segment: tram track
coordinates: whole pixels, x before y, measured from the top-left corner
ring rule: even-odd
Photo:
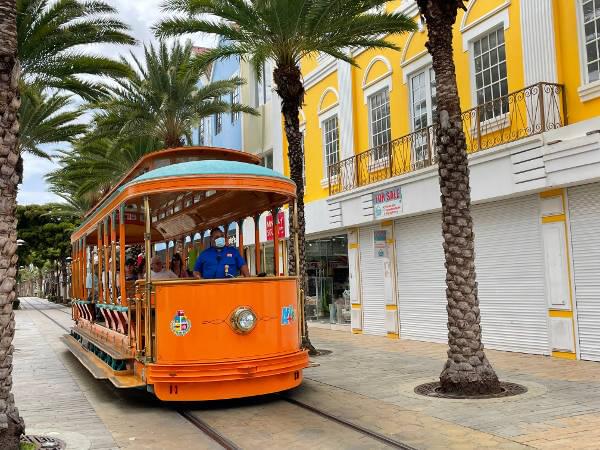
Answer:
[[[349,429],[359,434],[384,444],[390,448],[405,450],[416,450],[415,448],[394,439],[390,437],[343,418],[284,394],[276,394],[276,398],[281,401],[290,404]],[[227,450],[239,450],[242,448],[215,427],[210,425],[188,409],[175,409],[175,411],[188,422],[221,447]],[[57,326],[69,334],[70,329],[65,326],[45,312],[44,308],[40,308],[28,299],[22,299],[28,306],[41,314]],[[64,312],[60,307],[45,308],[45,309],[54,310],[58,310]]]
[[[293,398],[284,395],[280,395],[281,400],[282,400],[311,412],[353,430],[366,436],[368,436],[389,446],[389,447],[404,450],[416,450],[415,448],[377,432],[369,429],[343,418]]]

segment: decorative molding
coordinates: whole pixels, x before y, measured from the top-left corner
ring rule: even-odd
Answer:
[[[314,70],[307,74],[304,78],[304,84],[305,90],[310,89],[329,75],[335,72],[337,68],[337,61],[332,58],[329,60],[327,60],[325,64],[319,65]]]
[[[322,114],[331,109],[339,105],[339,96],[338,92],[335,88],[331,87],[327,87],[322,93],[319,100],[318,107],[318,114]],[[323,109],[322,106],[325,97],[329,92],[333,92],[338,100],[332,105],[328,106],[328,107]]]
[[[408,51],[408,49],[411,43],[413,38],[414,38],[415,32],[410,32],[404,46],[403,46],[400,60],[401,66],[405,63],[406,59],[406,55]]]
[[[505,0],[505,2],[482,16],[474,21],[468,24],[467,23],[469,15],[477,1],[478,0],[471,0],[468,5],[467,10],[464,14],[461,23],[460,31],[463,33],[478,25],[494,15],[499,12],[509,7],[511,3],[511,0]]]
[[[586,102],[600,97],[600,80],[591,83],[580,86],[577,90],[579,97],[582,102]]]
[[[410,17],[413,17],[419,14],[419,10],[416,0],[403,0],[400,6],[395,9],[393,13],[399,13],[404,14]]]
[[[368,87],[368,86],[377,82],[385,77],[390,75],[393,69],[388,59],[380,55],[373,58],[369,63],[366,68],[364,72],[362,83],[363,89]],[[380,62],[384,63],[387,69],[386,73],[371,82],[367,82],[368,76],[373,66],[376,62]]]
[[[469,51],[471,41],[502,24],[505,30],[509,28],[510,24],[508,9],[507,9],[511,2],[507,0],[503,5],[501,5],[465,27],[461,28],[463,47],[463,52]]]
[[[403,83],[407,84],[409,76],[417,72],[422,70],[426,67],[432,65],[432,59],[430,54],[426,50],[407,61],[402,65],[402,73]]]
[[[335,103],[323,110],[318,112],[319,117],[320,121],[321,122],[326,119],[332,116],[333,115],[337,114],[339,106],[339,102],[338,102],[336,103]]]
[[[387,87],[388,90],[391,94],[392,88],[392,79],[391,74],[387,74],[375,80],[367,86],[363,87],[363,93],[364,105],[368,104],[368,98],[372,95],[381,90]]]

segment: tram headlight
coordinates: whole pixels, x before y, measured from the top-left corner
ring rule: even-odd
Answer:
[[[253,330],[256,325],[257,321],[257,316],[250,308],[246,307],[238,307],[233,313],[231,317],[231,323],[234,330],[238,333],[242,334],[246,334]]]

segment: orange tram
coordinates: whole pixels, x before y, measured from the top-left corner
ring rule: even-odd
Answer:
[[[260,252],[256,252],[252,276],[244,278],[151,280],[150,261],[157,243],[166,243],[167,262],[172,243],[182,249],[184,262],[193,235],[221,226],[226,230],[234,221],[240,228],[246,218],[254,218],[255,242],[259,242],[258,219],[263,212],[273,212],[273,236],[278,236],[277,210],[285,205],[295,208],[295,186],[292,181],[260,165],[257,157],[247,153],[219,148],[190,147],[163,150],[146,155],[86,216],[82,224],[72,235],[72,316],[75,323],[63,341],[95,378],[109,380],[118,388],[144,388],[163,401],[195,401],[244,397],[281,391],[298,386],[302,380],[302,371],[308,364],[307,351],[301,348],[301,291],[296,277],[288,275],[286,264],[280,267],[279,246],[274,245],[274,276],[264,276],[260,271]],[[126,251],[143,245],[145,254],[145,280],[127,281],[125,274]],[[243,235],[240,231],[237,244],[243,256]]]

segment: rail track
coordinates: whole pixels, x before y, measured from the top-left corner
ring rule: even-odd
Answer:
[[[357,433],[361,434],[392,448],[404,450],[415,450],[415,448],[390,437],[343,418],[284,394],[278,394],[278,398],[282,401],[293,405],[297,407],[343,426]],[[200,418],[190,410],[184,409],[176,409],[174,410],[187,421],[220,446],[227,450],[238,450],[242,448],[217,429],[213,427]],[[39,308],[40,303],[34,304],[30,299],[22,299],[27,303],[25,304],[43,315],[61,329],[69,334],[70,330],[54,318],[47,314],[45,310],[57,310],[69,314],[58,306]]]

